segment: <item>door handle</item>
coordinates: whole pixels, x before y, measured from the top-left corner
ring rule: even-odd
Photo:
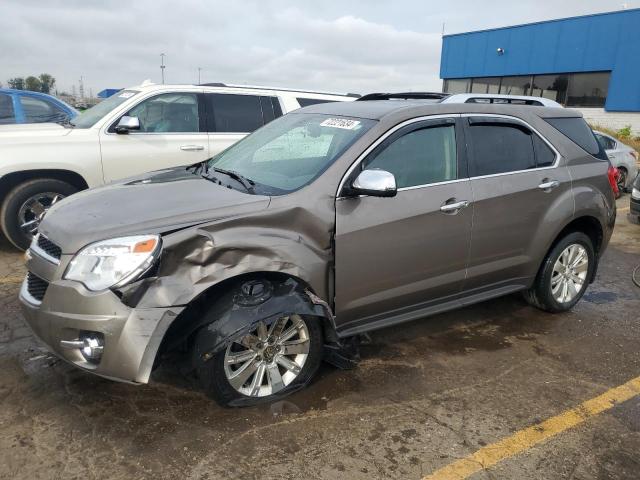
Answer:
[[[549,191],[560,186],[560,182],[556,180],[552,180],[546,179],[542,183],[538,185],[538,188],[545,191]]]
[[[183,151],[200,151],[204,150],[204,146],[200,145],[183,145],[179,148]]]
[[[440,206],[440,211],[444,213],[456,213],[460,210],[469,206],[470,202],[466,200],[456,202],[452,203],[445,203]]]

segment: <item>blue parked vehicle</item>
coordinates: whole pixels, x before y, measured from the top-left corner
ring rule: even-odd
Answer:
[[[29,123],[62,122],[67,121],[77,116],[79,112],[69,105],[62,101],[50,95],[31,91],[0,88],[0,125]]]

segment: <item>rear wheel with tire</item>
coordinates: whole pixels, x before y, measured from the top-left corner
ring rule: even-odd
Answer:
[[[527,301],[533,306],[549,312],[563,312],[572,308],[582,297],[593,274],[596,263],[595,253],[591,239],[582,232],[574,232],[561,239],[548,253],[531,289],[527,290],[524,295]]]
[[[38,179],[29,180],[16,186],[6,195],[0,211],[0,221],[4,234],[13,245],[22,250],[26,250],[35,234],[42,219],[49,208],[61,199],[78,191],[73,185],[57,179],[38,178]]]
[[[321,325],[316,318],[303,317],[299,315],[291,315],[278,318],[270,323],[258,322],[252,330],[241,336],[227,342],[227,347],[218,352],[209,360],[198,367],[198,376],[203,387],[217,402],[224,406],[243,406],[270,402],[296,390],[308,383],[317,370],[322,360],[323,337]]]

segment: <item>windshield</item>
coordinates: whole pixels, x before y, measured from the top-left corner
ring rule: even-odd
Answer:
[[[117,93],[81,113],[73,119],[70,123],[77,128],[89,128],[91,127],[107,114],[118,106],[138,93],[138,91],[130,90],[125,90]]]
[[[208,170],[213,174],[217,168],[239,174],[252,182],[256,193],[267,195],[280,195],[299,189],[314,180],[340,155],[371,127],[376,122],[367,119],[342,117],[322,114],[293,114],[286,115],[268,124],[208,161]]]

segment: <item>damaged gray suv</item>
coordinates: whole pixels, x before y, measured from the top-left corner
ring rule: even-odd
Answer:
[[[183,350],[206,391],[223,405],[244,405],[277,399],[307,384],[323,359],[344,367],[355,363],[352,339],[360,334],[521,290],[530,303],[551,313],[572,309],[594,278],[598,262],[610,238],[616,215],[609,163],[580,114],[571,110],[511,105],[448,104],[416,100],[373,100],[315,105],[277,119],[210,160],[191,166],[162,170],[73,195],[50,208],[27,254],[28,272],[20,293],[25,316],[34,333],[58,356],[84,370],[118,381],[146,384],[153,369],[171,352]]]

